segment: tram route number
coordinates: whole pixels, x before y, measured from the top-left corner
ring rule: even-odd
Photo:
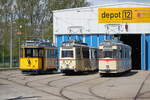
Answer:
[[[123,10],[122,12],[112,13],[103,12],[101,16],[102,16],[102,19],[106,19],[104,18],[112,20],[113,19],[119,19],[117,18],[124,20],[132,20],[132,10]]]

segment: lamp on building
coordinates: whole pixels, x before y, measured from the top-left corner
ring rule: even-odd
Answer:
[[[128,32],[128,24],[126,22],[125,27],[126,32]]]

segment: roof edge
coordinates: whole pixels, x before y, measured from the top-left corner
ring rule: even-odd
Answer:
[[[117,3],[111,4],[113,3],[108,4],[98,5],[93,6],[81,7],[75,8],[63,9],[57,10],[53,10],[53,13],[58,12],[69,11],[74,10],[78,10],[82,8],[83,9],[91,8],[102,7],[111,6],[122,5],[126,4],[133,5],[133,4],[137,5],[150,6],[150,4],[141,3],[133,2],[120,2],[122,3]]]

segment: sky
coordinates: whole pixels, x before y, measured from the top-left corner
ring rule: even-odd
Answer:
[[[122,2],[132,2],[145,3],[150,4],[150,0],[86,0],[90,2],[91,2],[92,5],[96,5],[105,4],[117,3]]]

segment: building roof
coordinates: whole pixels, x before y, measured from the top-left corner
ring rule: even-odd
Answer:
[[[118,6],[125,5],[132,5],[130,6],[135,5],[142,6],[146,6],[150,7],[150,4],[144,3],[130,2],[120,2],[122,3],[117,3],[111,4],[113,3],[109,4],[106,4],[93,6],[85,7],[71,8],[67,9],[55,10],[54,9],[53,13],[58,12],[70,11],[83,9],[96,8],[103,8],[113,6],[115,6],[120,5]]]

